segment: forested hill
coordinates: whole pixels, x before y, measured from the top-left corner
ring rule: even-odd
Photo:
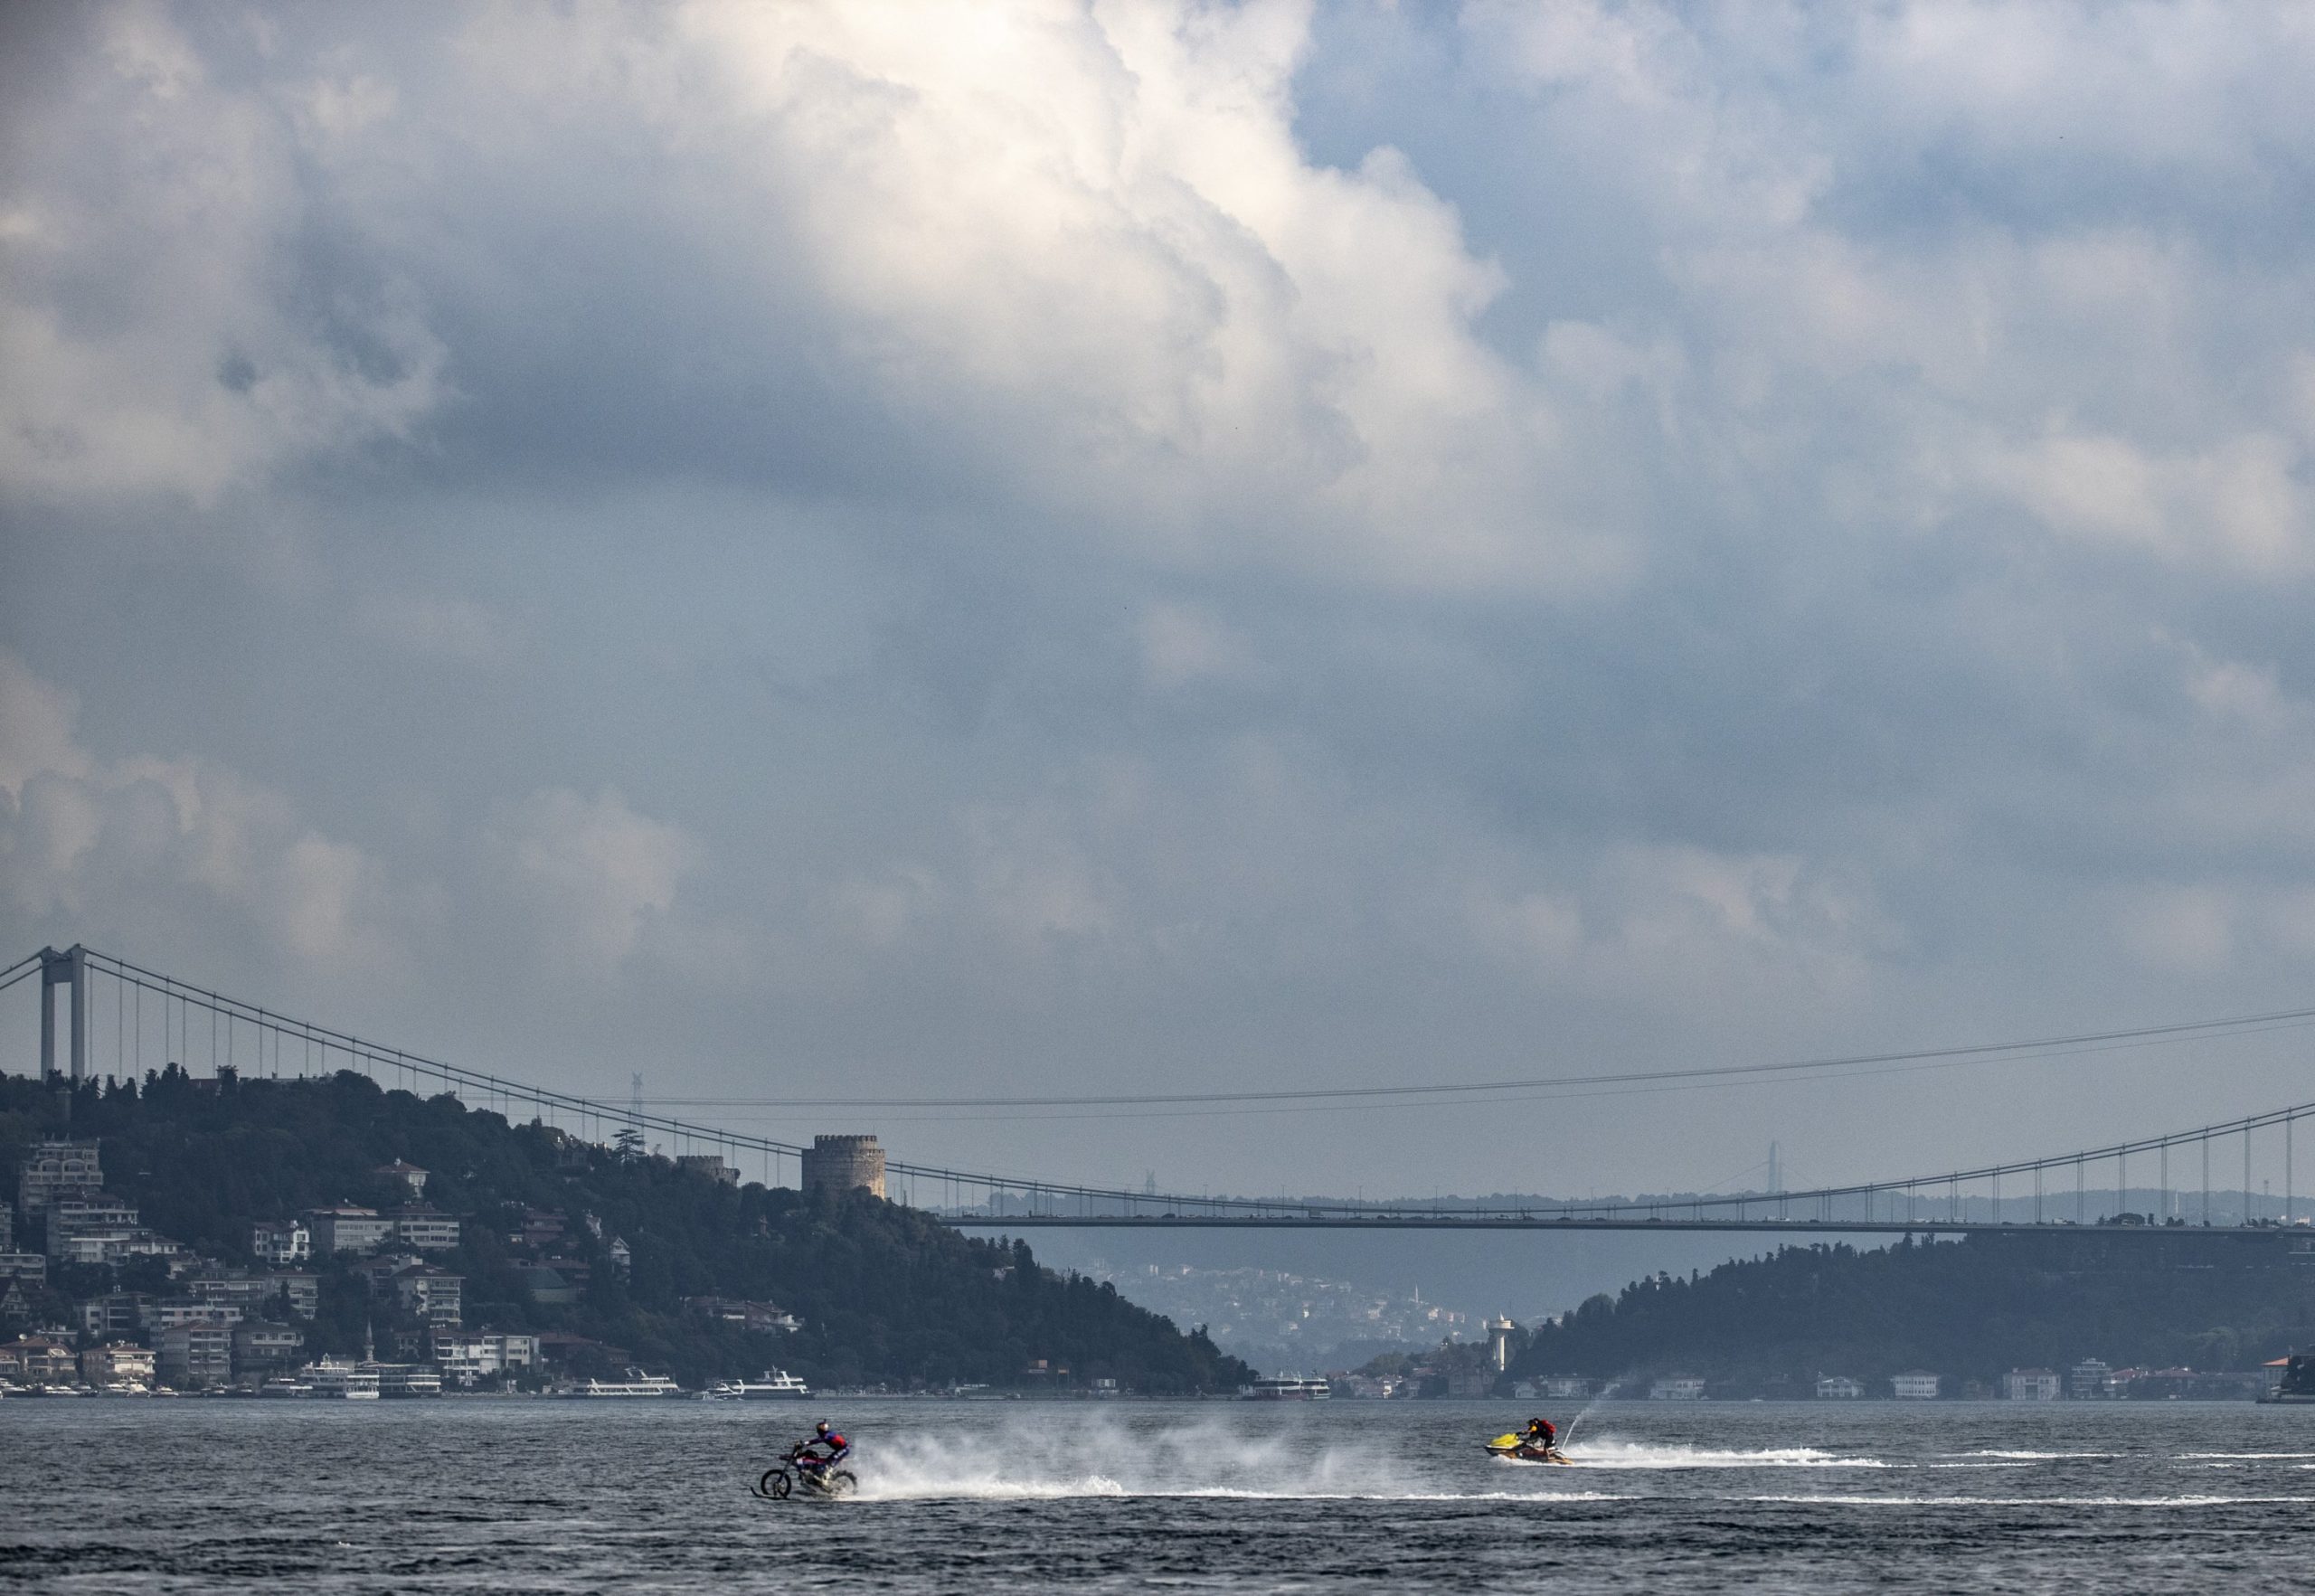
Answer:
[[[604,1343],[689,1384],[783,1365],[817,1384],[1080,1384],[1104,1377],[1150,1393],[1228,1391],[1254,1377],[1249,1367],[1098,1284],[1042,1269],[1025,1244],[969,1239],[924,1215],[870,1196],[732,1185],[656,1156],[626,1157],[440,1096],[426,1100],[349,1072],[311,1081],[194,1080],[173,1068],[137,1087],[65,1089],[0,1073],[0,1188],[12,1197],[23,1148],[43,1134],[99,1138],[107,1190],[139,1204],[144,1223],[213,1259],[248,1262],[252,1223],[342,1202],[390,1204],[375,1170],[399,1158],[430,1171],[426,1202],[465,1221],[459,1250],[435,1261],[462,1276],[468,1327],[567,1331]],[[553,1307],[534,1302],[521,1270],[543,1261],[521,1239],[525,1209],[568,1220],[553,1248],[588,1278],[581,1301]],[[685,1311],[682,1299],[709,1295],[772,1303],[803,1319],[801,1333],[750,1332]],[[362,1325],[377,1311],[354,1281],[326,1280],[314,1345],[358,1344]],[[625,1272],[610,1263],[614,1238],[632,1251]],[[1054,1374],[1027,1375],[1039,1359]]]
[[[2148,1234],[1979,1236],[1951,1244],[1911,1243],[1862,1252],[1844,1245],[1789,1249],[1767,1258],[1730,1263],[1688,1280],[1663,1275],[1592,1299],[1559,1323],[1539,1327],[1514,1367],[1517,1374],[1577,1374],[1600,1378],[1684,1373],[1755,1391],[1805,1382],[1824,1371],[1870,1381],[1917,1367],[1959,1381],[1991,1381],[2013,1367],[2060,1368],[2093,1356],[2112,1365],[2238,1370],[2315,1344],[2315,1257],[2292,1251],[2315,1240],[2302,1230],[2254,1238],[2212,1237],[2182,1229]]]

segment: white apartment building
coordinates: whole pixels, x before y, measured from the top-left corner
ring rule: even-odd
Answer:
[[[403,1308],[428,1320],[432,1326],[457,1327],[462,1315],[463,1277],[421,1263],[402,1269],[392,1278],[396,1298]]]
[[[162,1381],[179,1389],[229,1384],[232,1378],[232,1331],[225,1324],[191,1323],[161,1329],[155,1336],[157,1371]]]
[[[1858,1400],[1865,1395],[1865,1388],[1860,1382],[1850,1376],[1819,1376],[1815,1384],[1816,1396],[1820,1400]]]
[[[2075,1400],[2094,1400],[2105,1398],[2111,1394],[2112,1367],[2102,1360],[2092,1358],[2074,1365],[2068,1372],[2067,1395]]]
[[[121,1292],[88,1299],[80,1305],[82,1327],[88,1334],[101,1338],[129,1336],[143,1330],[155,1299],[147,1295]]]
[[[141,1226],[124,1230],[85,1231],[65,1236],[60,1246],[52,1234],[50,1256],[58,1263],[118,1265],[137,1257],[152,1256],[168,1260],[184,1256],[186,1251],[176,1242]]]
[[[1656,1379],[1650,1385],[1649,1398],[1654,1401],[1691,1402],[1704,1400],[1706,1383],[1703,1378],[1685,1375],[1673,1375]]]
[[[1892,1377],[1893,1396],[1900,1400],[1935,1400],[1940,1394],[1941,1380],[1938,1374],[1925,1371],[1914,1370],[1901,1373]]]
[[[2055,1372],[2046,1369],[2011,1370],[2002,1378],[2004,1398],[2013,1401],[2056,1401],[2060,1394],[2061,1379]]]
[[[232,1303],[205,1301],[187,1298],[156,1301],[144,1316],[146,1327],[157,1331],[194,1326],[229,1327],[247,1317],[241,1306]]]
[[[305,1217],[315,1255],[345,1254],[361,1255],[373,1252],[393,1234],[394,1222],[369,1208],[344,1205],[309,1212]]]
[[[425,1251],[450,1251],[460,1243],[460,1221],[423,1204],[402,1209],[392,1215],[393,1224],[392,1238],[397,1244]]]
[[[99,1193],[103,1184],[97,1140],[49,1139],[33,1145],[20,1168],[17,1209],[27,1219],[44,1213],[51,1202],[61,1196],[80,1196]]]
[[[304,1345],[304,1333],[291,1327],[253,1320],[234,1326],[232,1341],[235,1374],[244,1376],[288,1368],[298,1362]]]
[[[128,1342],[115,1342],[85,1350],[79,1355],[82,1381],[92,1387],[151,1386],[156,1377],[155,1353],[149,1348]]]
[[[318,1275],[310,1272],[277,1270],[269,1273],[266,1278],[273,1291],[285,1300],[292,1312],[310,1319],[317,1313],[318,1307]]]
[[[258,1222],[252,1228],[251,1249],[258,1259],[266,1263],[276,1265],[306,1261],[313,1256],[312,1236],[307,1225],[296,1220]]]
[[[433,1359],[446,1378],[462,1384],[473,1384],[477,1379],[512,1370],[535,1368],[538,1358],[537,1337],[530,1335],[470,1334],[437,1329],[430,1338]]]
[[[53,1198],[48,1207],[45,1243],[50,1259],[59,1261],[101,1261],[101,1257],[85,1258],[75,1255],[90,1251],[90,1238],[129,1236],[139,1230],[139,1214],[136,1205],[98,1194]]]

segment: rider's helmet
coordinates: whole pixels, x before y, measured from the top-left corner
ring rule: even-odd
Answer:
[[[821,1436],[826,1436],[831,1430],[830,1421],[821,1421],[816,1426],[816,1433]]]

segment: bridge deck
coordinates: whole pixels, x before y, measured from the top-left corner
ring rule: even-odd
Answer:
[[[2315,1243],[2315,1234],[2307,1226],[2077,1223],[2070,1222],[1996,1222],[1923,1218],[1906,1221],[1653,1218],[1504,1214],[1401,1214],[1364,1215],[1331,1214],[1016,1214],[997,1216],[936,1214],[943,1222],[959,1228],[1010,1230],[1031,1228],[1146,1229],[1261,1229],[1623,1231],[1643,1232],[1715,1232],[1809,1235],[1819,1237],[1867,1234],[2027,1234],[2259,1239],[2294,1239]]]

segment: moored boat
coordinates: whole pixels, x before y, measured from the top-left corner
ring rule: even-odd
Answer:
[[[723,1381],[716,1383],[705,1395],[714,1400],[804,1400],[811,1394],[808,1385],[799,1378],[783,1370],[770,1370],[753,1380]]]

